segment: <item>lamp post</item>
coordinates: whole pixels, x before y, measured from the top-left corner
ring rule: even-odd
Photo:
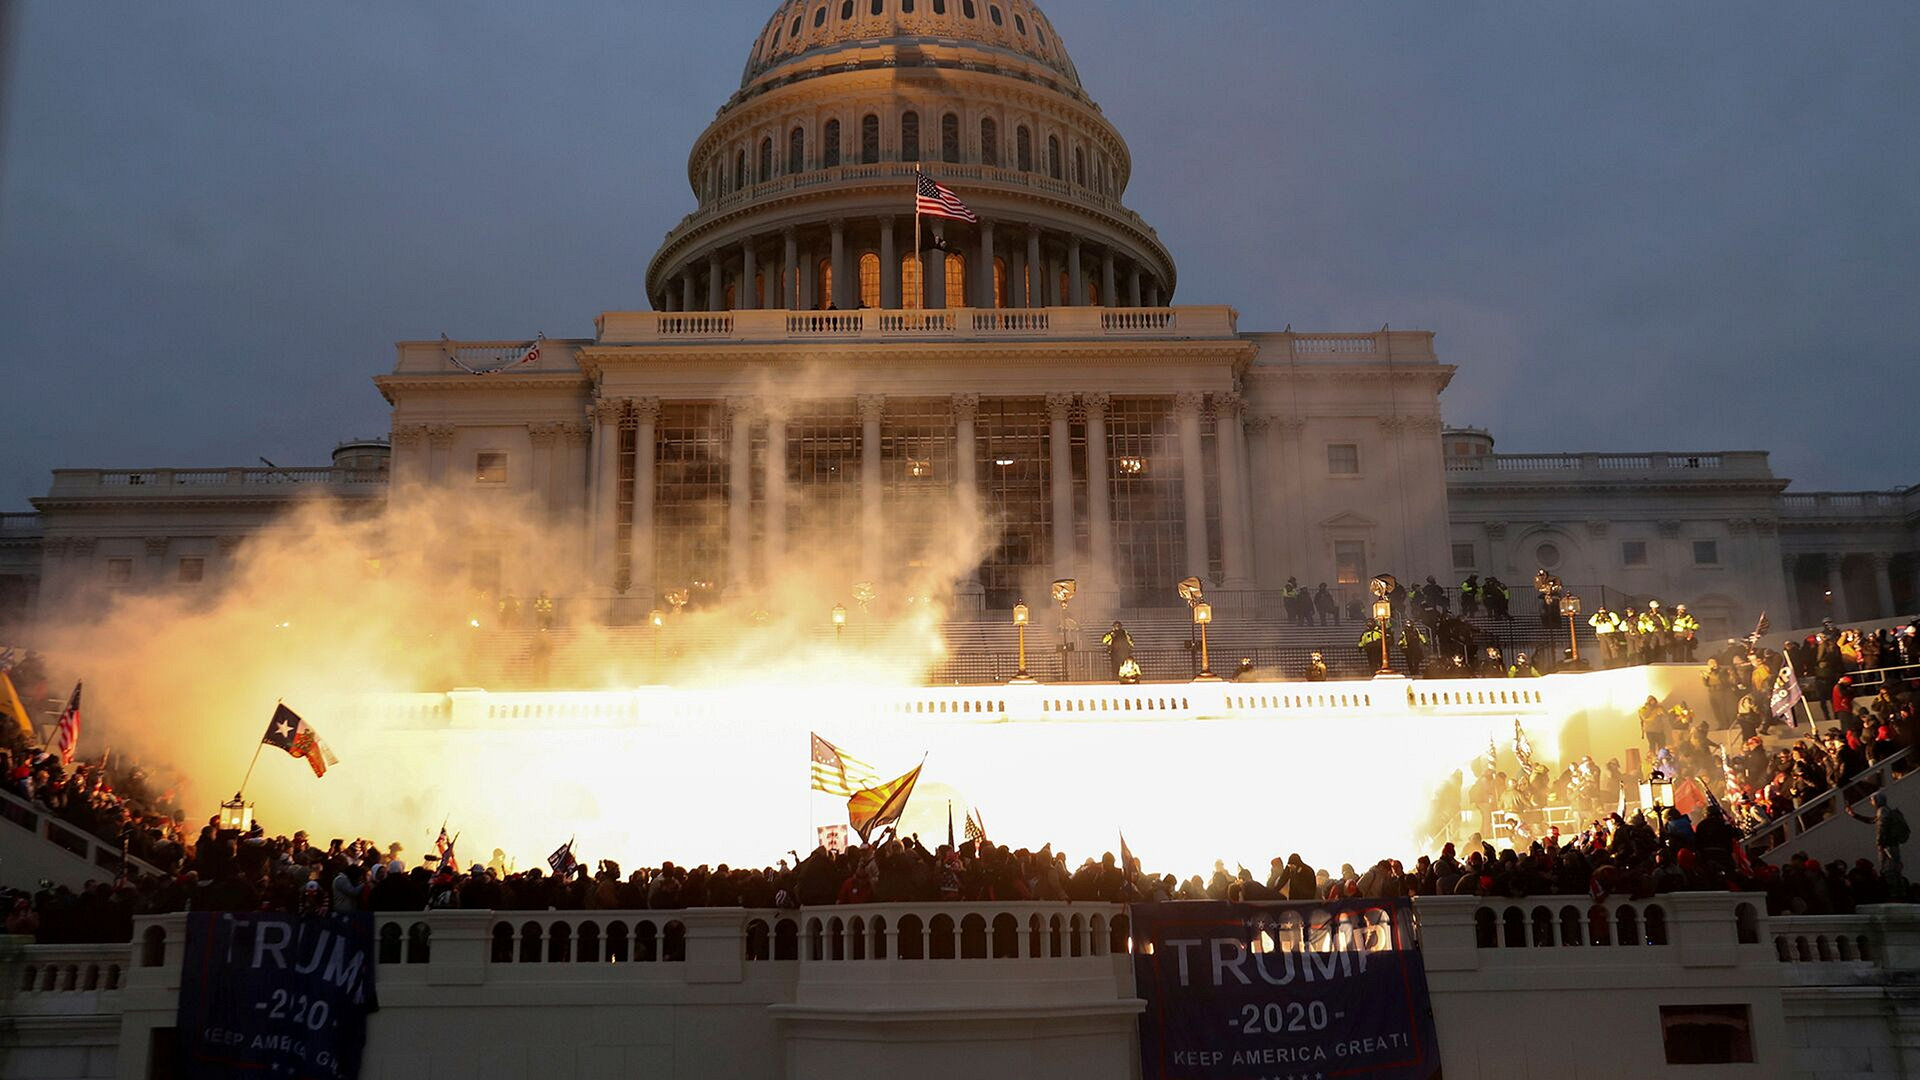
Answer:
[[[1212,620],[1212,608],[1209,602],[1202,600],[1196,602],[1192,608],[1192,618],[1199,630],[1200,640],[1201,670],[1196,680],[1212,680],[1217,677],[1211,672],[1208,650],[1207,628]]]
[[[842,639],[847,619],[847,609],[842,603],[836,603],[831,610],[831,620],[836,632],[836,640]]]
[[[1381,637],[1381,660],[1377,675],[1385,675],[1392,674],[1389,653],[1391,630],[1392,606],[1390,601],[1383,596],[1373,602],[1372,615]]]
[[[665,614],[659,607],[653,607],[648,614],[648,621],[652,629],[653,661],[657,668],[659,658],[660,642],[665,620]]]
[[[1030,610],[1024,600],[1018,600],[1012,610],[1012,614],[1018,637],[1017,669],[1011,683],[1031,683],[1035,681],[1028,673],[1025,661],[1025,634],[1030,616]]]
[[[1060,611],[1060,622],[1059,626],[1060,638],[1058,647],[1061,657],[1063,672],[1068,667],[1068,653],[1073,649],[1070,633],[1078,630],[1077,623],[1068,615],[1068,604],[1077,592],[1077,580],[1068,578],[1054,581],[1051,586],[1051,597],[1058,603]]]
[[[1569,594],[1562,597],[1559,607],[1560,614],[1568,620],[1570,648],[1570,661],[1576,666],[1579,661],[1576,620],[1581,611],[1581,600],[1576,596]]]

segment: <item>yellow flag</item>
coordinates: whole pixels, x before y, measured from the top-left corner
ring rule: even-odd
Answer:
[[[30,739],[35,737],[32,721],[28,713],[20,701],[14,685],[6,672],[0,672],[0,709],[9,713],[22,730]]]
[[[849,822],[865,843],[869,842],[869,836],[872,831],[898,822],[906,806],[923,766],[916,767],[907,774],[874,788],[857,792],[848,801]]]

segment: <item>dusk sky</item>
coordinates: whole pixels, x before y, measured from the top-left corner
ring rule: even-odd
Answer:
[[[1913,439],[1920,283],[1919,5],[1911,3],[1316,4],[1045,1],[1090,92],[1131,144],[1135,170],[1125,200],[1159,230],[1181,270],[1176,303],[1236,306],[1242,330],[1428,328],[1458,375],[1443,399],[1447,421],[1491,428],[1502,451],[1765,449],[1798,490],[1882,488],[1920,481],[1920,441]],[[321,464],[338,439],[387,430],[387,411],[369,378],[390,368],[398,338],[588,336],[600,310],[645,307],[640,277],[662,234],[692,208],[685,153],[732,89],[773,2],[109,4],[41,1],[21,5],[0,160],[0,345],[5,357],[0,509],[25,510],[59,466]]]

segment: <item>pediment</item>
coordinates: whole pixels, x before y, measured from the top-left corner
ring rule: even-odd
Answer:
[[[1347,511],[1326,519],[1319,523],[1322,529],[1360,530],[1376,528],[1379,524],[1375,520],[1355,512]]]

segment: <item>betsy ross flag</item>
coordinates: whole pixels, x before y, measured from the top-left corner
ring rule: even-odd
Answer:
[[[575,839],[571,837],[568,841],[550,855],[547,861],[555,876],[564,877],[571,873],[577,863],[571,849]]]
[[[305,759],[317,777],[323,777],[328,767],[337,764],[338,760],[311,725],[283,703],[276,708],[261,743],[281,749],[293,757]]]
[[[877,783],[881,777],[871,765],[849,755],[816,734],[811,734],[811,789],[842,797],[851,797],[858,791]]]
[[[75,758],[82,725],[81,708],[82,683],[77,683],[65,707],[59,716],[56,725],[56,742],[62,766],[70,766]]]
[[[868,843],[870,834],[882,827],[897,824],[911,796],[925,761],[906,774],[874,788],[856,792],[848,801],[849,824],[862,838],[863,844]]]
[[[977,215],[950,189],[923,174],[916,174],[915,214],[950,218],[970,222],[978,222]]]

